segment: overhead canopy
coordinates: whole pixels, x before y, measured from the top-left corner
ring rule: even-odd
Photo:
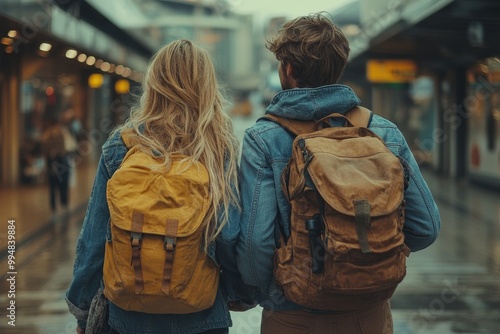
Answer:
[[[365,60],[369,58],[393,58],[410,56],[415,60],[445,62],[449,64],[467,64],[479,59],[500,54],[500,0],[436,0],[424,10],[418,7],[418,3],[430,3],[426,1],[419,1],[411,2],[387,21],[386,25],[380,28],[378,32],[372,33],[372,37],[360,36],[351,43],[353,50],[350,58],[358,60]]]

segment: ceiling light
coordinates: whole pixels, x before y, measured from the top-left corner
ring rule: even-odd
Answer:
[[[130,84],[128,80],[124,79],[119,79],[121,80],[117,80],[115,84],[115,92],[119,94],[125,94],[129,92],[130,88]]]
[[[46,52],[50,51],[52,47],[52,45],[48,43],[41,43],[39,47],[40,50]]]
[[[3,37],[2,39],[1,37],[1,44],[6,45],[11,45],[13,41],[12,38]]]
[[[70,59],[72,59],[76,57],[77,55],[77,51],[73,49],[68,49],[66,52],[65,56]]]
[[[101,70],[105,72],[109,71],[109,70],[111,66],[108,62],[103,62],[100,67]]]
[[[123,65],[117,65],[115,69],[115,73],[118,75],[120,75],[124,72],[124,68],[125,69]]]
[[[129,77],[131,75],[132,71],[130,68],[126,67],[125,66],[122,76],[125,77]]]
[[[96,58],[93,56],[89,56],[86,61],[86,64],[90,66],[94,65],[96,61]]]
[[[88,79],[88,83],[90,88],[100,88],[103,84],[104,78],[102,74],[101,74],[93,73],[95,74],[91,74]]]
[[[79,62],[84,62],[87,58],[87,56],[86,55],[82,53],[82,54],[79,55],[77,59],[78,59]]]

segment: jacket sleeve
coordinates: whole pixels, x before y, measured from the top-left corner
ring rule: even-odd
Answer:
[[[232,205],[230,209],[230,215],[228,223],[224,227],[218,237],[216,243],[217,249],[216,247],[217,258],[221,267],[221,285],[229,301],[243,301],[250,304],[254,301],[254,289],[243,282],[242,278],[237,265],[236,248],[241,230],[240,226],[241,210],[236,205]]]
[[[238,265],[244,281],[248,284],[258,288],[265,293],[273,279],[273,257],[276,246],[275,239],[275,223],[278,213],[278,207],[276,195],[276,190],[272,168],[266,159],[266,154],[262,144],[247,130],[243,139],[242,154],[240,165],[241,198],[242,208],[240,240],[237,245],[237,253]]]
[[[76,250],[76,257],[73,272],[73,278],[69,288],[66,293],[66,301],[70,311],[78,320],[80,327],[85,327],[86,320],[92,299],[98,290],[101,284],[103,273],[104,252],[110,214],[106,199],[106,186],[109,176],[105,166],[103,156],[101,156],[84,220],[77,243]]]
[[[405,192],[404,198],[406,203],[405,212],[405,222],[403,230],[405,235],[405,242],[412,252],[421,250],[432,244],[438,237],[441,227],[441,221],[439,211],[432,194],[424,178],[416,161],[403,136],[401,134],[402,142],[400,149],[400,155],[409,174],[409,185]]]

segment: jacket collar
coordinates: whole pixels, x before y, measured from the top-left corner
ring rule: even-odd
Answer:
[[[298,120],[318,120],[332,113],[339,113],[343,114],[361,103],[359,99],[352,89],[347,86],[338,84],[334,84],[313,88],[297,88],[281,91],[275,96],[266,110],[266,113]]]

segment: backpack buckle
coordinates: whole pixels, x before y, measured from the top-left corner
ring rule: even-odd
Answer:
[[[176,244],[176,237],[173,237],[165,236],[164,241],[164,249],[168,252],[174,253],[175,252]]]
[[[138,232],[131,232],[131,241],[132,247],[137,247],[140,249],[142,238],[142,233]]]

